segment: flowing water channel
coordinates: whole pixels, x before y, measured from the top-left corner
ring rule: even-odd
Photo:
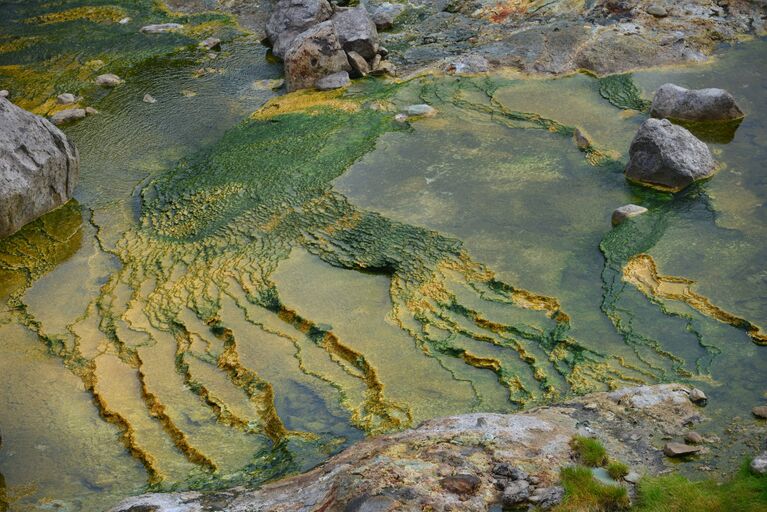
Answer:
[[[759,40],[724,50],[712,63],[601,79],[579,74],[553,80],[501,73],[475,77],[422,77],[400,82],[358,81],[346,92],[275,95],[268,86],[281,72],[259,44],[222,15],[175,16],[147,0],[109,8],[107,2],[0,2],[0,88],[16,89],[18,103],[43,114],[56,108],[47,98],[76,86],[100,113],[64,129],[80,149],[82,168],[76,199],[0,243],[0,510],[102,510],[125,496],[150,490],[205,489],[264,481],[312,467],[365,435],[405,428],[430,417],[476,411],[512,411],[576,394],[631,384],[679,381],[694,383],[710,395],[708,428],[733,446],[705,463],[729,469],[749,450],[747,435],[730,440],[721,432],[741,415],[740,430],[759,427],[747,413],[767,392],[767,233],[765,161],[767,157],[767,43]],[[631,185],[621,175],[627,149],[654,88],[669,81],[688,87],[718,86],[732,91],[748,115],[738,127],[703,133],[723,167],[715,177],[674,196]],[[437,116],[398,124],[392,116],[406,105],[425,102],[439,109]],[[651,211],[614,229],[610,225],[611,210],[632,201]],[[182,33],[147,36],[137,30],[149,21],[181,21],[189,27]],[[91,75],[118,70],[127,83],[111,91],[87,88]],[[225,39],[221,53],[196,49],[196,40],[212,33]],[[572,139],[575,126],[587,133],[592,144],[580,149]],[[146,92],[158,99],[154,105],[141,101]]]

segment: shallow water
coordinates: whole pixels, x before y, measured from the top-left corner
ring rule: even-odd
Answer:
[[[626,184],[621,172],[627,146],[645,115],[615,107],[600,95],[601,81],[582,75],[542,81],[514,77],[424,78],[397,85],[363,80],[341,97],[317,94],[276,101],[252,120],[239,122],[273,95],[256,81],[279,75],[255,40],[231,35],[216,58],[201,54],[182,34],[130,46],[160,54],[127,67],[125,86],[85,95],[102,113],[66,129],[80,149],[83,164],[76,202],[49,215],[0,244],[0,293],[9,303],[0,316],[0,433],[0,471],[14,510],[99,510],[127,495],[151,489],[210,488],[264,480],[309,468],[365,434],[412,426],[429,417],[480,410],[507,411],[573,394],[638,382],[689,381],[707,390],[714,422],[706,427],[729,440],[721,430],[735,414],[745,416],[767,389],[767,348],[755,344],[744,328],[721,322],[681,301],[653,295],[622,279],[623,269],[638,252],[652,255],[660,273],[695,280],[693,290],[721,309],[761,327],[767,315],[764,198],[767,193],[761,168],[767,146],[764,41],[741,45],[709,65],[635,73],[633,79],[645,97],[666,80],[689,86],[717,85],[732,90],[748,114],[730,143],[713,145],[725,168],[714,178],[674,197]],[[425,101],[439,108],[439,115],[403,125],[391,120],[396,107]],[[645,204],[652,212],[614,230],[608,225],[612,209],[628,202]],[[574,125],[589,133],[594,146],[582,153],[571,140]],[[139,9],[135,24],[168,15]],[[740,441],[726,454],[736,459],[747,452]],[[151,106],[140,100],[149,91],[159,101]],[[727,469],[731,460],[706,460]],[[759,429],[755,421],[744,419],[745,429]],[[370,109],[370,101],[392,112]]]

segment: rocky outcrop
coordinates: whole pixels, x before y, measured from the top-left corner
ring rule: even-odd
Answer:
[[[326,21],[298,35],[285,56],[285,73],[288,92],[300,89],[313,87],[320,78],[343,71],[351,70],[346,54],[342,48],[338,38],[332,21]]]
[[[731,94],[723,89],[711,88],[696,90],[691,90],[672,84],[664,84],[655,92],[650,112],[653,117],[664,118],[686,121],[730,121],[743,118],[744,114]]]
[[[559,484],[559,468],[575,462],[570,440],[576,435],[597,436],[616,459],[624,461],[642,473],[657,473],[668,463],[652,440],[683,434],[689,425],[701,420],[701,410],[688,399],[688,389],[675,384],[632,388],[606,393],[598,393],[557,406],[542,407],[514,415],[476,413],[427,421],[417,428],[399,433],[367,439],[347,449],[313,471],[266,485],[256,491],[240,488],[206,494],[195,492],[145,495],[130,499],[114,508],[113,512],[144,510],[186,512],[203,511],[209,502],[228,512],[321,510],[332,511],[395,510],[440,510],[487,511],[492,504],[521,505],[534,504],[546,510],[562,500],[563,490]]]
[[[350,52],[354,51],[366,59],[373,59],[378,51],[378,34],[375,24],[370,17],[364,7],[357,7],[342,10],[336,13],[332,18],[339,41],[341,45],[346,52]]]
[[[332,8],[327,0],[279,0],[276,5],[266,25],[267,36],[272,46],[272,52],[283,60],[289,48],[298,35],[310,28],[329,19],[333,13]]]
[[[0,237],[11,235],[29,222],[68,201],[72,196],[79,173],[79,156],[75,147],[62,132],[47,120],[23,110],[4,98],[0,98],[0,182]]]
[[[660,189],[671,191],[679,191],[696,181],[704,179],[712,175],[716,169],[716,164],[708,147],[683,127],[674,125],[670,121],[650,118],[643,123],[631,144],[629,151],[630,160],[625,170],[625,175],[629,180]]]

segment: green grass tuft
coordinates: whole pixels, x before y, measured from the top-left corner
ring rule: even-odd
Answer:
[[[606,485],[594,479],[590,468],[582,466],[572,466],[562,468],[561,473],[562,484],[565,489],[565,497],[562,503],[555,508],[553,512],[609,512],[629,509],[630,502],[626,488],[615,485]]]
[[[732,479],[721,483],[711,480],[693,482],[680,475],[669,475],[643,478],[639,483],[637,505],[632,510],[639,512],[761,512],[767,511],[767,475],[755,475],[750,472],[747,463]]]
[[[607,453],[605,448],[599,440],[582,436],[575,436],[571,442],[571,446],[576,452],[580,463],[592,467],[601,467],[606,465],[608,461]]]
[[[619,480],[626,476],[629,472],[629,469],[627,465],[621,462],[617,461],[613,461],[608,464],[607,468],[607,472],[611,478],[615,480]]]

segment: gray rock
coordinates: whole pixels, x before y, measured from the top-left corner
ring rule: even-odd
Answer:
[[[635,217],[647,212],[647,208],[633,204],[628,204],[615,209],[612,214],[611,221],[613,226],[617,226],[629,218]]]
[[[546,488],[537,488],[527,500],[535,504],[537,510],[548,510],[555,507],[561,503],[564,497],[564,488],[560,486],[554,486]]]
[[[436,115],[437,110],[429,105],[425,104],[413,104],[415,105],[410,105],[405,108],[405,113],[410,116],[423,116],[430,117]]]
[[[79,173],[79,158],[77,150],[62,132],[47,120],[23,110],[4,98],[0,98],[0,154],[0,237],[9,236],[31,221],[68,201],[72,196]]]
[[[75,103],[77,99],[76,98],[73,94],[69,93],[63,93],[57,96],[57,103],[60,104],[64,105],[71,104]]]
[[[347,52],[348,60],[356,78],[367,76],[371,72],[370,67],[366,60],[359,54],[355,51]]]
[[[443,68],[447,73],[456,74],[471,74],[487,72],[490,68],[490,64],[484,56],[476,54],[467,54],[461,56],[450,58],[445,61]]]
[[[523,470],[513,466],[507,463],[499,463],[494,466],[492,471],[493,475],[501,477],[510,479],[514,481],[519,480],[527,480],[530,476]]]
[[[704,404],[708,401],[707,397],[703,391],[697,388],[693,388],[690,392],[689,397],[692,402],[698,404]]]
[[[640,474],[634,471],[630,471],[624,478],[624,480],[630,483],[634,484],[638,483],[641,479],[642,478]]]
[[[147,93],[148,94],[145,94],[142,101],[149,104],[153,104],[157,102],[157,101],[154,97]]]
[[[96,115],[100,113],[97,109],[94,108],[89,106],[84,108],[86,115],[90,116],[91,115]]]
[[[625,170],[625,175],[629,180],[654,187],[672,191],[678,191],[697,181],[711,176],[716,171],[716,164],[708,147],[683,127],[673,125],[669,120],[646,119],[641,126],[631,144],[629,151],[630,160]]]
[[[654,4],[646,7],[646,12],[651,15],[657,17],[665,17],[669,15],[667,9],[661,6]]]
[[[296,37],[303,32],[318,24],[330,19],[333,11],[327,0],[279,0],[266,24],[266,34],[272,45],[273,54],[283,59]]]
[[[767,450],[756,457],[751,461],[750,468],[752,472],[763,475],[767,474]]]
[[[179,30],[183,28],[183,25],[176,23],[164,23],[162,24],[153,24],[142,27],[140,30],[143,33],[151,34],[164,33]]]
[[[692,445],[703,444],[705,440],[702,435],[697,432],[692,431],[685,434],[685,442]]]
[[[655,92],[650,112],[653,117],[692,121],[719,121],[740,119],[745,116],[739,107],[730,93],[722,89],[712,88],[693,90],[686,89],[673,84],[664,84]]]
[[[664,454],[669,457],[680,457],[695,454],[701,451],[701,447],[697,446],[693,446],[680,443],[670,442],[664,446],[663,451]]]
[[[361,55],[364,59],[370,59],[374,58],[377,52],[379,39],[376,27],[366,10],[362,7],[356,7],[341,11],[336,13],[332,18],[339,41],[345,51],[349,52],[354,51]]]
[[[392,28],[395,20],[405,9],[404,4],[384,2],[375,9],[372,15],[372,19],[376,26],[377,30],[387,30]]]
[[[767,419],[767,406],[757,406],[752,409],[752,414],[757,417],[763,419]]]
[[[115,87],[123,83],[123,80],[118,76],[114,74],[108,73],[110,74],[103,74],[96,77],[95,82],[98,85],[105,87]]]
[[[285,73],[288,92],[304,88],[313,87],[320,78],[342,71],[347,71],[351,69],[346,54],[342,48],[336,34],[333,22],[326,21],[300,34],[293,42],[285,57]]]
[[[85,109],[77,108],[72,109],[68,109],[59,111],[52,115],[50,119],[53,124],[57,125],[61,125],[85,118],[87,114]]]
[[[0,98],[5,98],[9,97],[10,94],[8,90],[0,90]]]
[[[326,76],[318,80],[315,84],[315,88],[319,90],[332,90],[342,88],[348,86],[350,83],[350,78],[348,72],[344,71],[343,71]]]
[[[219,50],[221,47],[221,39],[214,37],[210,37],[199,43],[199,47],[209,50]]]
[[[508,483],[504,490],[502,500],[504,506],[511,507],[527,501],[530,496],[530,484],[525,480],[518,480]]]
[[[131,21],[131,18],[129,17],[124,17],[118,21],[118,24],[123,25],[125,25]]]

